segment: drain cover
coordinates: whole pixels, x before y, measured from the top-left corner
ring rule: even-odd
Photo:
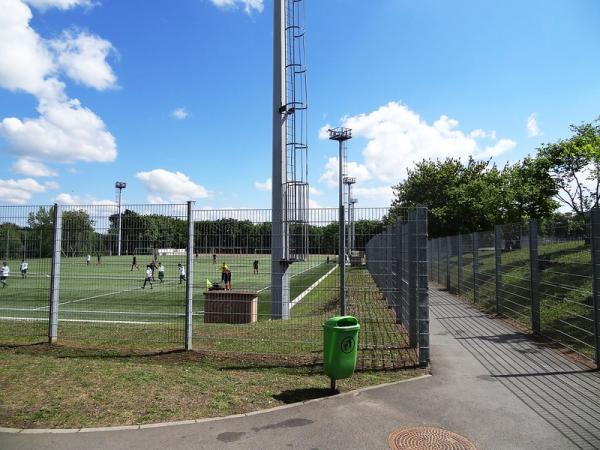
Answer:
[[[452,432],[443,429],[432,427],[409,427],[407,428],[400,428],[393,431],[388,438],[388,444],[391,450],[396,450],[476,450],[475,446],[465,438]]]

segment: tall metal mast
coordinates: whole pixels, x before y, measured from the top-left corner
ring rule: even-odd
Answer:
[[[339,127],[340,128],[329,129],[329,139],[338,141],[339,145],[339,234],[339,239],[338,260],[340,277],[339,278],[340,315],[346,315],[345,290],[345,217],[344,206],[343,185],[344,173],[346,169],[344,164],[346,151],[346,142],[352,138],[352,130],[347,128]]]
[[[117,252],[118,256],[121,256],[122,242],[122,217],[121,210],[122,190],[126,188],[126,183],[118,181],[115,184],[117,201],[118,209],[118,239]]]
[[[273,154],[272,177],[272,273],[271,277],[272,319],[289,319],[290,298],[289,293],[290,286],[289,265],[295,261],[306,259],[308,252],[308,194],[309,188],[307,178],[307,90],[304,36],[304,0],[274,0],[274,54],[273,77]]]

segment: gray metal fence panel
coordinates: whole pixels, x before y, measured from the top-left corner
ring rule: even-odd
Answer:
[[[52,205],[36,205],[32,206],[0,206],[0,255],[2,255],[2,262],[6,262],[10,272],[5,283],[7,287],[0,287],[0,340],[10,342],[29,343],[42,342],[48,339],[50,310],[49,306],[52,267],[54,216]],[[27,268],[22,269],[23,262]]]
[[[432,250],[428,251],[427,234],[427,214],[425,208],[416,208],[400,219],[396,223],[372,238],[366,247],[367,267],[370,274],[395,315],[396,319],[408,333],[408,346],[419,350],[419,364],[427,364],[429,356],[428,276],[431,272],[427,257]],[[396,282],[392,284],[387,281],[391,275]],[[385,249],[391,249],[393,254]]]
[[[600,260],[600,230],[600,213],[594,208],[591,217],[591,226],[577,220],[567,221],[545,220],[538,222],[497,225],[493,231],[482,231],[467,235],[436,238],[431,241],[432,266],[437,268],[432,279],[455,290],[460,285],[461,296],[470,299],[486,312],[496,312],[590,360],[600,360],[598,348],[600,340],[598,321],[598,308],[600,287],[600,266],[593,258]]]

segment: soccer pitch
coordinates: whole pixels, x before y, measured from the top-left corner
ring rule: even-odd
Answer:
[[[185,266],[185,256],[163,256],[158,259],[165,267],[165,281],[160,284],[156,270],[152,289],[149,284],[143,289],[146,265],[151,262],[151,256],[137,256],[138,269],[132,268],[132,256],[102,256],[99,265],[95,256],[87,265],[84,257],[61,257],[59,312],[59,322],[86,324],[141,325],[182,325],[185,312],[185,282],[180,283],[177,267],[178,262]],[[197,317],[203,313],[203,293],[206,289],[206,281],[221,282],[221,264],[226,263],[232,272],[232,285],[234,290],[253,290],[259,292],[259,320],[269,319],[271,310],[269,286],[271,264],[270,255],[218,255],[215,263],[211,255],[202,254],[194,258],[194,313]],[[18,269],[20,261],[9,260],[11,271],[6,288],[0,288],[0,321],[8,321],[47,322],[49,310],[50,274],[50,259],[30,259],[27,278],[22,278]],[[308,260],[291,265],[291,301],[335,266],[326,263],[327,255],[312,255]],[[259,260],[259,272],[254,274],[253,265],[254,260]]]

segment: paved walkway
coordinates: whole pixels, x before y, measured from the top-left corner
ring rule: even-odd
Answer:
[[[0,434],[0,449],[144,449],[271,449],[346,449],[351,448],[386,449],[388,434],[397,427],[427,425],[449,429],[471,440],[480,449],[563,449],[600,448],[600,378],[597,372],[591,372],[528,340],[498,320],[488,318],[444,292],[431,289],[432,376],[355,393],[341,395],[263,413],[199,423],[133,430],[84,432],[61,434]]]

